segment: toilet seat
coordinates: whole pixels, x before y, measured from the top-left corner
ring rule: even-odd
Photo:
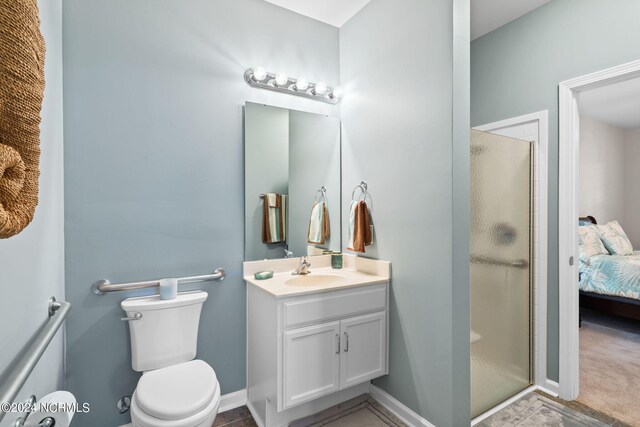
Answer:
[[[144,373],[140,380],[132,398],[131,414],[134,425],[142,427],[194,427],[202,425],[210,426],[217,413],[220,399],[220,388],[214,370],[206,363],[200,360],[195,360]]]

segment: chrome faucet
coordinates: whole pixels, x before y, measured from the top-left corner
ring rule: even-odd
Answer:
[[[285,257],[286,258],[292,258],[293,256],[293,252],[287,249],[289,248],[286,247],[282,249],[284,249]]]
[[[308,260],[308,256],[304,256],[300,258],[300,263],[297,269],[293,272],[292,271],[292,275],[306,275],[310,273],[309,268],[310,266],[311,268],[311,264]]]

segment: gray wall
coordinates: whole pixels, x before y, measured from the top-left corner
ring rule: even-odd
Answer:
[[[639,129],[629,130],[625,131],[625,182],[630,183],[635,183],[640,182],[640,170],[637,166],[640,161],[640,127]],[[640,250],[640,222],[636,213],[640,211],[640,192],[636,191],[631,191],[627,193],[627,200],[625,200],[625,220],[624,229],[633,245],[635,250]]]
[[[330,84],[339,81],[338,30],[259,0],[65,0],[64,5],[64,100],[65,114],[66,292],[74,307],[67,335],[68,388],[81,400],[91,403],[92,413],[76,417],[76,426],[112,427],[127,422],[128,415],[118,415],[115,405],[117,398],[133,391],[139,376],[131,370],[127,326],[121,320],[120,300],[132,294],[94,296],[88,289],[99,278],[121,281],[205,273],[220,265],[230,273],[225,282],[201,285],[210,294],[202,313],[198,356],[215,367],[223,394],[245,388],[245,285],[241,279],[244,225],[243,104],[249,101],[337,116],[337,107],[309,100],[248,88],[242,77],[246,68],[260,64],[270,71],[283,70],[294,76],[304,75],[311,81],[323,80]]]
[[[455,292],[452,285],[454,278],[452,270],[454,258],[468,267],[468,112],[468,92],[463,89],[468,82],[468,57],[463,43],[468,43],[468,32],[457,27],[456,50],[456,82],[461,88],[453,103],[453,1],[405,0],[400,8],[393,0],[374,0],[341,29],[341,80],[347,94],[342,103],[343,135],[343,211],[347,212],[352,190],[362,180],[367,180],[373,203],[372,215],[375,228],[375,242],[363,256],[391,260],[393,271],[390,317],[390,375],[373,382],[438,427],[469,425],[469,337],[468,272],[456,275]],[[455,206],[462,210],[453,223],[453,171],[463,173],[455,180],[456,189],[462,192]],[[468,20],[468,1],[456,4],[456,19]],[[456,111],[456,139],[453,145],[454,107]],[[456,235],[454,249],[454,224],[462,227]],[[454,322],[456,316],[463,320]]]
[[[46,321],[49,296],[64,300],[64,226],[62,92],[62,0],[39,0],[42,33],[46,42],[45,76],[46,85],[42,113],[39,201],[33,222],[18,235],[0,242],[0,283],[3,293],[0,303],[0,341],[2,348],[0,352],[0,365],[4,371],[0,373],[0,383],[10,370],[19,354]],[[17,402],[21,402],[32,393],[40,397],[64,386],[63,330],[60,330],[18,396]],[[5,427],[13,424],[19,414],[8,414],[0,425]]]
[[[579,205],[578,212],[579,216],[593,215],[599,224],[605,224],[610,221],[617,220],[626,231],[628,223],[637,221],[637,212],[632,210],[627,222],[626,211],[626,202],[634,196],[635,181],[626,181],[625,163],[627,158],[626,147],[626,133],[623,129],[601,121],[581,115],[579,121],[580,126],[579,131]],[[636,169],[637,159],[633,159],[631,168]]]
[[[453,120],[452,163],[453,186],[452,191],[453,215],[452,266],[453,276],[452,291],[453,297],[452,304],[453,376],[453,426],[461,426],[468,425],[471,405],[470,348],[470,268],[463,268],[470,265],[470,142],[470,0],[453,0]]]
[[[474,126],[545,109],[549,109],[549,224],[548,279],[548,378],[558,381],[558,113],[557,86],[561,81],[640,58],[640,44],[632,42],[640,38],[640,27],[637,20],[640,15],[640,2],[632,0],[602,1],[596,0],[554,0],[546,5],[471,43],[471,121]]]

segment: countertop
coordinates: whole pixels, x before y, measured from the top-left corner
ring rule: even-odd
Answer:
[[[325,292],[381,283],[390,282],[390,263],[386,261],[374,260],[344,254],[344,269],[334,269],[330,267],[330,256],[318,256],[309,258],[311,263],[310,273],[306,275],[294,275],[290,274],[298,267],[299,258],[244,262],[244,280],[250,285],[258,287],[278,298]],[[274,271],[274,278],[259,281],[254,278],[254,273],[260,271]]]

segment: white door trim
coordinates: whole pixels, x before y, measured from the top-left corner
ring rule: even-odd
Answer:
[[[533,231],[536,241],[536,250],[533,276],[534,295],[533,309],[534,335],[534,384],[539,387],[547,385],[547,302],[548,224],[548,111],[545,110],[480,126],[474,129],[489,132],[493,132],[501,129],[534,122],[538,122],[538,141],[534,151],[534,176],[538,177],[537,184],[534,189],[534,200],[537,216],[534,220]]]
[[[559,242],[559,389],[561,399],[575,400],[579,392],[579,333],[578,329],[579,305],[578,274],[578,231],[579,135],[579,113],[578,106],[579,92],[634,78],[640,77],[640,60],[561,82],[559,86]]]

